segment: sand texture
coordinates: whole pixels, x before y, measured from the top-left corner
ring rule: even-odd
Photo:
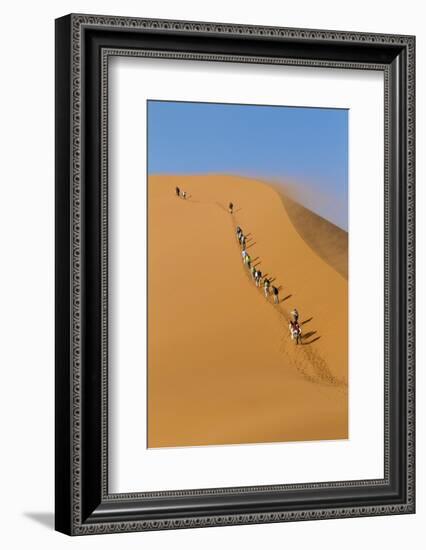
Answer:
[[[148,183],[148,447],[165,447],[348,438],[348,364],[347,319],[348,281],[342,272],[342,236],[332,237],[333,224],[318,222],[316,215],[284,201],[273,187],[263,182],[231,176],[214,174],[199,176],[150,176]],[[273,284],[280,287],[280,304],[274,306],[272,298],[265,299],[262,289],[257,289],[241,259],[241,251],[234,232],[237,223],[248,236],[248,252],[264,274],[274,278]],[[287,325],[293,306],[299,310],[303,333],[302,345],[297,345],[291,341]],[[311,223],[315,228],[315,238],[309,240],[301,228]],[[185,201],[174,194],[176,184],[190,196]],[[230,200],[235,204],[235,213],[231,216],[226,209]]]
[[[304,207],[297,202],[293,200],[283,192],[279,192],[278,185],[275,187],[280,195],[288,215],[295,228],[306,243],[325,261],[339,273],[347,279],[348,277],[348,233],[322,217]]]

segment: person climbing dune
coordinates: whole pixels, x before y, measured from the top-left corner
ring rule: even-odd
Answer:
[[[279,291],[277,287],[276,286],[272,286],[272,291],[274,298],[274,303],[277,304],[279,303]]]
[[[301,329],[298,322],[290,320],[289,324],[289,328],[292,340],[295,340],[296,344],[302,343],[301,342],[302,336]]]
[[[228,208],[230,214],[233,214],[233,204],[234,203],[230,202]]]
[[[177,185],[175,189],[176,195],[178,197],[180,197],[180,189]]]
[[[262,275],[261,271],[259,270],[258,269],[255,273],[255,278],[256,286],[259,287],[261,281]]]
[[[265,278],[264,281],[264,294],[266,299],[268,299],[270,283],[269,279]]]

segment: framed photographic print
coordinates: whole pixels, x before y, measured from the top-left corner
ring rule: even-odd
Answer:
[[[56,530],[73,535],[415,513],[414,430],[414,225],[415,39],[411,36],[371,34],[72,14],[56,20]]]

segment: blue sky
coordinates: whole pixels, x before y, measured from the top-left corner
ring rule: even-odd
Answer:
[[[148,105],[148,174],[193,174],[215,172],[242,175],[281,183],[290,182],[293,196],[340,227],[348,228],[348,111],[343,109],[292,107],[158,101],[149,100]]]

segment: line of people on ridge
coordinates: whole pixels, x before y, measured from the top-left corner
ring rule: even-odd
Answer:
[[[276,286],[272,284],[271,279],[263,275],[260,269],[259,269],[254,265],[252,265],[252,259],[246,248],[247,238],[244,234],[240,226],[237,226],[236,231],[236,236],[241,248],[242,261],[249,271],[253,280],[258,288],[263,286],[265,298],[268,299],[270,293],[273,295],[275,304],[279,304],[279,290]]]
[[[255,283],[257,288],[264,286],[263,287],[265,298],[268,299],[270,294],[272,294],[274,299],[274,304],[279,305],[279,288],[272,284],[271,279],[263,275],[261,271],[254,265],[252,265],[252,259],[246,248],[247,238],[240,226],[237,226],[236,231],[236,236],[240,246],[241,250],[242,261],[249,271],[252,279]],[[296,308],[294,308],[291,313],[292,317],[289,322],[289,328],[292,339],[296,341],[297,345],[301,340],[301,329],[299,323],[299,314]],[[233,206],[231,202],[228,209],[231,214],[233,213]]]
[[[249,271],[252,279],[255,283],[257,288],[263,287],[265,298],[268,300],[270,294],[273,294],[274,304],[279,305],[279,288],[272,284],[271,279],[264,276],[260,270],[254,265],[252,265],[252,259],[248,252],[246,247],[247,241],[247,237],[243,232],[240,226],[237,226],[236,231],[236,236],[241,248],[242,261]],[[289,328],[292,339],[296,341],[297,345],[301,340],[301,329],[299,323],[299,314],[296,308],[294,308],[291,313],[292,317],[289,322]],[[188,194],[177,186],[175,187],[176,197],[186,199]],[[229,202],[228,207],[228,212],[232,215],[234,212],[234,206],[232,202]]]

